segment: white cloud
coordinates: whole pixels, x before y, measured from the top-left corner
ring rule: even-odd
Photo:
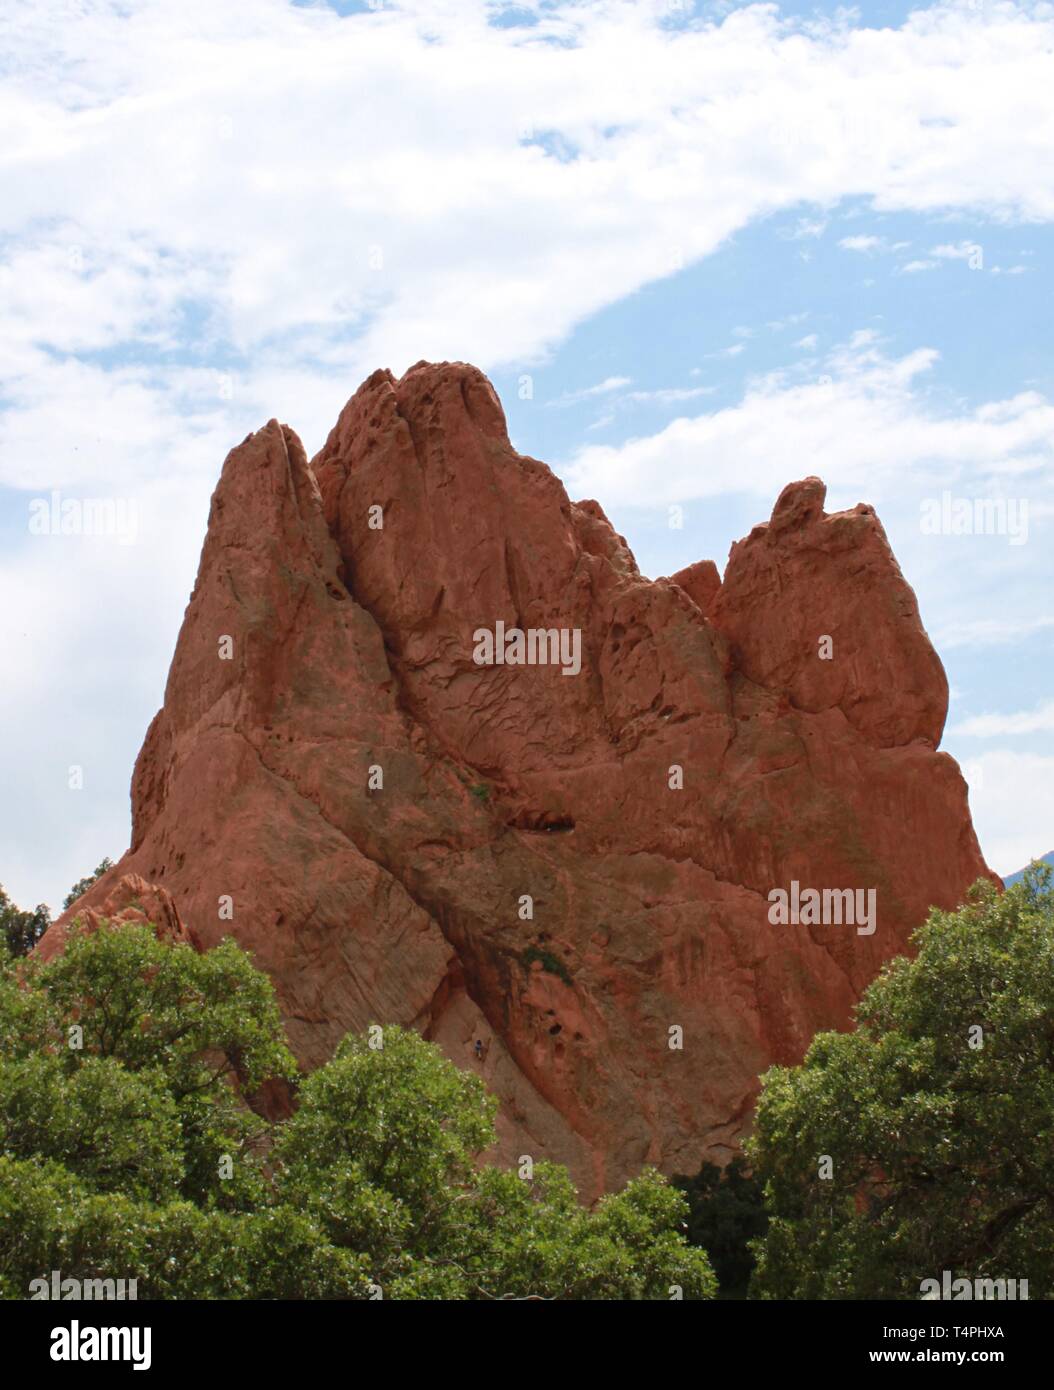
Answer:
[[[949,621],[936,628],[936,640],[940,651],[964,647],[982,648],[1012,645],[1030,640],[1038,634],[1054,629],[1054,616],[1023,618],[1002,614],[996,617],[974,617]]]
[[[128,766],[160,691],[176,625],[193,576],[208,494],[228,447],[273,415],[288,421],[316,448],[351,390],[377,365],[401,370],[419,358],[466,358],[486,368],[539,362],[585,318],[718,249],[737,232],[778,211],[798,210],[803,244],[843,199],[867,201],[878,214],[907,210],[1038,221],[1054,219],[1054,184],[1036,176],[1054,140],[1045,55],[1054,41],[1050,8],[942,6],[912,14],[899,28],[855,29],[849,19],[802,23],[765,4],[733,10],[721,23],[668,26],[669,7],[625,0],[537,7],[534,27],[496,28],[480,0],[401,0],[353,17],[285,0],[7,0],[1,17],[0,266],[0,486],[131,492],[164,520],[155,540],[114,554],[77,543],[39,551],[14,543],[0,560],[6,591],[19,595],[2,627],[7,664],[2,707],[6,728],[63,729],[63,757],[93,749],[121,785],[106,802],[69,801],[42,738],[10,769],[9,805],[36,808],[50,844],[29,862],[21,824],[8,821],[0,861],[18,900],[33,902],[57,841],[75,846],[60,872],[71,881],[109,850],[125,815]],[[999,418],[926,411],[909,393],[933,354],[884,359],[859,342],[828,363],[831,385],[771,375],[753,382],[737,408],[675,423],[660,436],[575,460],[579,474],[600,469],[604,501],[642,496],[640,465],[650,458],[659,488],[679,497],[745,489],[772,498],[793,459],[846,487],[888,488],[897,467],[944,478],[949,468],[1034,470],[1049,460],[1050,408],[1038,395],[998,402]]]
[[[916,273],[925,272],[937,268],[937,261],[923,259],[921,260],[916,259],[906,263],[899,268],[901,273]]]
[[[634,391],[627,393],[626,399],[635,402],[655,402],[663,404],[678,403],[686,400],[698,398],[715,393],[717,388],[713,386],[699,386],[687,388],[676,387]]]
[[[968,718],[959,723],[951,732],[964,737],[989,738],[1010,735],[1024,735],[1042,732],[1054,732],[1054,700],[1047,700],[1031,711],[1020,711],[1007,714],[990,713]]]
[[[1034,391],[958,414],[929,405],[916,389],[939,357],[933,349],[921,348],[896,359],[883,354],[873,330],[861,330],[827,357],[822,375],[805,378],[793,372],[774,372],[751,380],[740,403],[717,411],[677,419],[657,433],[614,445],[590,445],[576,453],[565,471],[571,487],[581,495],[602,496],[613,505],[648,505],[735,492],[749,492],[771,500],[787,480],[788,459],[800,460],[799,471],[820,473],[834,491],[864,489],[876,501],[911,475],[913,497],[967,474],[993,479],[1018,476],[1033,496],[1045,487],[1043,470],[1054,464],[1054,405]]]
[[[970,789],[970,808],[978,838],[987,861],[998,874],[1007,875],[1026,866],[1032,858],[1054,850],[1054,756],[998,750],[993,750],[962,764]]]
[[[766,325],[771,331],[776,332],[780,331],[789,326],[793,326],[798,323],[803,322],[809,317],[809,311],[804,311],[791,314],[782,319],[769,321]]]
[[[3,30],[8,74],[0,99],[7,134],[0,155],[5,192],[0,229],[11,240],[4,320],[15,341],[69,352],[147,338],[161,345],[187,333],[186,304],[207,318],[190,333],[205,352],[218,345],[331,366],[349,383],[382,362],[400,369],[419,357],[467,357],[490,366],[538,357],[588,314],[714,249],[739,227],[778,208],[869,196],[881,210],[966,208],[1039,219],[1054,215],[1054,186],[1034,174],[1054,136],[1046,75],[1035,57],[1053,40],[1054,16],[1003,6],[989,13],[950,6],[914,13],[899,29],[861,30],[842,24],[799,25],[761,4],[731,12],[719,26],[666,27],[664,7],[621,2],[542,9],[534,28],[496,28],[479,0],[443,5],[403,2],[351,17],[277,0],[159,0],[131,9],[112,0],[10,0]],[[74,276],[61,261],[80,246],[85,268]],[[799,225],[810,233],[823,219],[804,216]]]
[[[793,345],[796,348],[804,350],[810,350],[816,347],[818,342],[818,334],[812,333],[796,341]]]
[[[0,555],[0,646],[6,655],[4,679],[0,684],[0,724],[9,731],[4,780],[10,794],[17,790],[17,809],[0,819],[0,859],[4,886],[22,907],[42,900],[58,911],[62,893],[107,854],[117,859],[129,842],[128,783],[146,727],[161,703],[166,672],[187,600],[214,480],[215,455],[208,476],[193,458],[197,482],[143,479],[131,495],[139,512],[139,531],[133,545],[109,536],[28,536]],[[69,768],[83,768],[83,789],[70,789]]]
[[[968,260],[977,253],[979,249],[977,243],[964,240],[954,244],[945,243],[932,248],[929,255],[943,259],[955,259]]]
[[[789,234],[790,239],[814,239],[822,235],[828,224],[827,219],[823,218],[816,219],[806,218],[800,218],[795,227]]]
[[[632,378],[623,376],[611,376],[592,386],[571,392],[565,393],[547,404],[561,406],[577,403],[588,399],[618,391],[632,383]]]
[[[874,235],[858,234],[845,237],[839,240],[838,245],[843,249],[862,253],[866,253],[881,248],[884,244],[884,238]]]

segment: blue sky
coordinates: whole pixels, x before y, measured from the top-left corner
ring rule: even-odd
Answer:
[[[1049,5],[694,6],[669,0],[501,6],[470,0],[328,5],[269,0],[10,1],[0,22],[0,624],[4,653],[0,880],[19,903],[58,903],[71,882],[127,845],[130,767],[157,706],[196,566],[211,491],[228,448],[274,415],[294,426],[313,453],[356,385],[378,365],[401,371],[420,358],[472,360],[493,377],[518,448],[552,464],[575,497],[595,496],[653,577],[707,556],[723,564],[729,545],[766,517],[783,483],[816,472],[828,482],[828,508],[874,503],[948,670],[953,693],[945,745],[964,765],[982,849],[1004,873],[1054,846],[1053,550],[1051,301],[1054,12]],[[120,535],[33,535],[30,508],[57,489],[62,500],[110,499],[135,520]],[[1027,533],[928,534],[921,521],[926,502],[944,497],[1027,509]],[[683,531],[666,523],[673,503],[684,507]]]

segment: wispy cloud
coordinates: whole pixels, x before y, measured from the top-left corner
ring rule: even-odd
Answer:
[[[791,239],[815,239],[822,235],[828,224],[827,218],[800,218],[794,228],[785,234]]]
[[[1023,735],[1041,732],[1054,732],[1054,700],[1048,700],[1030,711],[1021,711],[1007,714],[991,713],[968,718],[956,725],[952,732],[964,736],[979,738],[989,738],[1010,735]]]
[[[936,630],[936,639],[942,651],[961,647],[980,648],[1011,645],[1032,638],[1041,633],[1054,629],[1054,617],[1043,616],[1028,618],[1003,616],[996,618],[972,618],[944,624]]]
[[[718,21],[670,27],[668,6],[617,1],[536,5],[534,26],[502,28],[484,0],[403,0],[354,13],[286,0],[10,1],[4,6],[0,226],[0,483],[23,489],[96,485],[142,488],[146,542],[102,574],[88,550],[59,574],[46,554],[15,541],[2,557],[4,590],[31,595],[4,632],[8,666],[2,693],[5,728],[59,729],[74,747],[97,747],[99,721],[120,718],[128,736],[102,759],[120,773],[90,820],[107,842],[89,845],[68,797],[42,800],[39,769],[51,748],[13,749],[6,771],[11,839],[22,845],[25,807],[35,806],[40,840],[31,876],[5,886],[34,902],[57,839],[73,847],[59,868],[66,884],[115,847],[127,818],[127,768],[158,695],[196,561],[211,485],[227,447],[274,414],[318,446],[353,386],[379,364],[400,371],[422,357],[531,372],[588,319],[708,256],[773,212],[795,217],[793,250],[808,256],[844,198],[865,201],[881,216],[956,212],[1029,222],[1054,221],[1054,184],[1036,175],[1050,152],[1049,79],[1036,57],[1054,46],[1050,7],[937,5],[877,30],[857,18],[819,24],[759,3],[733,8]],[[793,459],[847,488],[890,488],[897,470],[918,479],[1049,467],[1050,407],[1042,396],[1008,396],[995,416],[931,407],[911,389],[934,361],[924,350],[885,359],[875,343],[850,345],[810,370],[758,376],[736,404],[603,454],[575,456],[574,470],[600,478],[604,502],[746,490],[772,498]],[[151,628],[151,645],[137,649],[133,696],[122,663],[92,665],[92,687],[72,701],[56,669],[83,670],[112,645],[113,614],[122,601],[122,623]],[[622,400],[649,367],[646,357],[579,397],[621,421],[634,403]],[[675,404],[693,387],[638,388],[642,399]],[[777,333],[806,316],[763,309]]]
[[[751,379],[739,404],[675,421],[654,435],[631,439],[622,445],[591,446],[579,451],[568,468],[573,484],[583,495],[602,495],[627,505],[644,505],[745,490],[771,497],[785,481],[787,457],[808,460],[809,470],[820,473],[829,483],[881,495],[908,472],[914,474],[914,488],[941,485],[971,469],[987,477],[1030,477],[1033,496],[1044,470],[1054,467],[1054,404],[1038,393],[1028,392],[957,413],[930,404],[916,389],[940,358],[933,348],[920,348],[899,357],[887,356],[874,329],[861,329],[827,355],[812,377],[791,371],[773,372]]]
[[[624,376],[611,376],[592,386],[565,393],[551,401],[547,402],[548,405],[559,406],[571,405],[600,396],[610,395],[632,384],[632,378]]]
[[[964,240],[954,244],[944,243],[931,248],[929,254],[939,259],[968,260],[977,253],[978,243]]]
[[[466,357],[490,367],[538,359],[588,315],[720,247],[731,234],[777,207],[831,206],[850,189],[891,209],[968,208],[1038,219],[1054,216],[1054,184],[1037,178],[1050,134],[1034,117],[1049,93],[1035,56],[1054,42],[1054,14],[1009,8],[996,14],[949,6],[918,12],[896,29],[804,24],[759,4],[735,10],[716,25],[668,28],[661,7],[633,4],[544,6],[530,30],[496,27],[483,0],[433,6],[414,0],[354,15],[277,0],[155,0],[147,7],[43,0],[9,5],[5,20],[3,259],[9,271],[4,333],[29,371],[36,352],[66,354],[150,343],[214,359],[228,353],[321,367],[344,383],[384,362],[399,370],[421,357]],[[662,73],[662,82],[611,83],[610,74],[619,68]],[[804,214],[795,228],[813,241],[827,214]],[[896,81],[898,121],[884,116],[890,82]],[[880,239],[862,234],[840,244],[862,250]]]
[[[650,390],[640,390],[626,393],[626,399],[635,402],[677,403],[714,394],[718,388],[711,385],[704,386],[659,388]]]
[[[884,245],[884,239],[879,236],[867,234],[857,234],[845,237],[839,240],[838,245],[843,249],[860,253],[866,253],[881,249]]]
[[[990,750],[964,765],[970,785],[970,807],[976,830],[987,860],[998,873],[1006,875],[1025,867],[1033,858],[1054,849],[1054,756],[1020,751]]]

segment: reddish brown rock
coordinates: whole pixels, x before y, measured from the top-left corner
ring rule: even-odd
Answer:
[[[819,478],[811,477],[783,489],[768,524],[756,526],[748,538],[732,546],[723,584],[708,610],[712,623],[732,641],[737,669],[760,686],[785,693],[795,707],[812,713],[838,708],[860,734],[884,746],[893,748],[919,738],[937,746],[947,713],[948,689],[943,668],[922,627],[914,594],[903,579],[877,516],[866,504],[828,516],[823,510],[826,488]],[[825,656],[821,656],[823,637],[830,639]]]
[[[116,879],[107,875],[110,886],[104,898],[94,895],[98,906],[88,906],[83,896],[70,909],[63,922],[76,921],[78,927],[90,932],[105,926],[133,923],[150,923],[160,938],[169,942],[188,944],[200,950],[201,946],[194,932],[183,924],[170,894],[161,885],[149,883],[136,873],[128,873]],[[58,937],[40,947],[39,954],[49,958],[54,952]]]
[[[704,614],[708,614],[711,606],[721,587],[721,579],[715,563],[710,560],[696,562],[673,575],[671,580],[685,590]]]
[[[501,1157],[545,1156],[568,1162],[587,1195],[618,1183],[646,1162],[683,1173],[728,1155],[746,1130],[761,1070],[798,1059],[818,1028],[846,1026],[861,990],[936,904],[950,908],[985,869],[970,823],[964,782],[954,761],[936,750],[946,710],[947,683],[877,519],[867,506],[826,517],[819,479],[787,487],[768,522],[733,549],[723,584],[708,561],[655,583],[644,578],[595,501],[573,505],[547,466],[513,452],[491,383],[471,366],[418,364],[400,380],[378,371],[354,395],[310,467],[294,433],[273,421],[229,454],[215,494],[199,572],[165,692],[134,771],[132,849],[76,908],[95,907],[132,871],[170,892],[182,918],[207,947],[231,930],[275,979],[293,1047],[308,1066],[324,1061],[344,1032],[375,1022],[413,1024],[501,1095]],[[768,893],[795,880],[804,887],[877,889],[877,928],[771,925]],[[478,631],[505,628],[579,630],[582,666],[475,664]],[[59,949],[68,913],[41,943],[44,955]],[[220,918],[220,896],[234,898],[233,922]]]

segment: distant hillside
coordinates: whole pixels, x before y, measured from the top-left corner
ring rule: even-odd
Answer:
[[[1028,866],[1008,876],[1004,876],[1004,883],[1008,887],[1021,880]],[[1044,863],[1054,867],[1054,850],[1045,855],[1037,857]]]

